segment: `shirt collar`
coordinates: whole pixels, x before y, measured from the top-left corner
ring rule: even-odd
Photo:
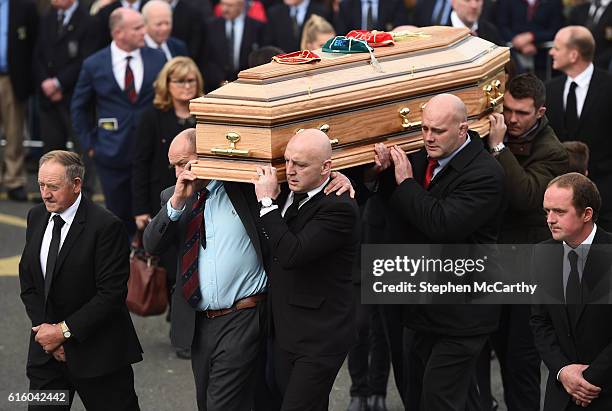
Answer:
[[[581,88],[587,89],[591,80],[592,76],[594,72],[594,65],[591,63],[586,69],[574,78],[567,76],[566,83],[571,84],[571,82],[575,82]]]
[[[472,27],[469,27],[465,25],[454,10],[451,13],[450,18],[452,26],[456,28],[467,28],[472,32],[476,32],[478,29],[478,22],[475,22]]]
[[[566,259],[568,254],[572,250],[576,252],[583,262],[585,261],[589,251],[594,239],[597,229],[596,223],[594,224],[591,232],[587,238],[579,245],[575,248],[573,248],[563,240],[564,255],[564,259]]]
[[[307,192],[307,198],[302,202],[304,202],[310,199],[323,190],[324,188],[329,182],[331,178],[329,176],[321,185]],[[294,194],[292,190],[290,193],[290,197],[293,202],[293,198]]]
[[[61,213],[51,213],[50,222],[55,215],[59,215],[64,221],[66,225],[70,225],[74,219],[82,198],[82,194],[80,193],[74,203],[69,207]]]
[[[161,43],[163,44],[159,44],[154,40],[152,39],[148,33],[145,33],[145,42],[148,47],[157,49],[158,48],[163,47],[164,44],[166,44],[166,42]]]
[[[119,48],[116,44],[114,40],[113,40],[110,45],[112,61],[113,66],[118,63],[125,60],[128,55],[132,56],[134,58],[140,58],[140,49],[137,49],[130,52],[125,51]]]
[[[471,142],[471,139],[468,133],[466,136],[466,141],[456,150],[448,156],[447,157],[438,159],[438,167],[435,168],[444,168],[459,152]]]
[[[223,182],[219,180],[210,180],[206,188],[209,192],[210,195],[216,194],[217,191],[223,186]]]
[[[178,3],[179,0],[173,0],[170,2],[170,6],[174,9]]]
[[[69,9],[63,10],[64,16],[64,24],[68,23],[71,19],[72,16],[76,10],[79,5],[79,3],[80,2],[76,1],[68,8]]]
[[[296,17],[300,15],[300,13],[304,13],[307,11],[310,1],[311,0],[304,0],[303,2],[296,6],[292,6],[291,8],[294,8],[296,11]]]

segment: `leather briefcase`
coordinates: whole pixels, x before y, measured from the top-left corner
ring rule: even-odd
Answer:
[[[140,316],[151,316],[165,313],[168,302],[166,276],[167,278],[166,270],[159,265],[159,257],[153,256],[145,252],[143,245],[142,238],[143,232],[138,230],[134,236],[131,244],[130,265],[130,274],[128,282],[128,293],[126,301],[129,311]]]

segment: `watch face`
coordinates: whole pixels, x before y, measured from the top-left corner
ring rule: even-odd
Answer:
[[[64,332],[63,334],[65,338],[69,338],[71,337],[71,333],[68,331]]]
[[[272,199],[268,197],[264,197],[261,202],[264,207],[270,207],[272,204]]]

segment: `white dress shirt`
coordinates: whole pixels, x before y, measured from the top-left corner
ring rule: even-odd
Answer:
[[[160,49],[165,55],[166,56],[166,60],[168,61],[172,59],[172,55],[167,44],[165,41],[161,44],[156,43],[146,32],[145,34],[145,42],[148,47],[156,49]]]
[[[310,2],[310,0],[304,0],[303,2],[296,6],[291,6],[290,9],[290,15],[292,18],[295,14],[298,25],[298,26],[302,27],[305,21],[305,19]]]
[[[564,111],[567,103],[567,97],[569,93],[570,86],[572,82],[576,82],[577,86],[575,89],[576,99],[576,105],[578,118],[580,118],[590,83],[594,70],[592,62],[585,70],[574,78],[567,76],[566,82],[565,82],[563,98],[564,104]]]
[[[453,10],[451,13],[450,18],[452,27],[459,28],[465,28],[469,29],[471,33],[476,33],[478,29],[478,24],[477,20],[473,25],[473,26],[469,27],[463,23],[463,22],[459,17],[455,11]]]
[[[233,56],[233,60],[234,69],[238,70],[240,66],[240,57],[241,43],[243,35],[246,15],[242,13],[233,20],[234,24],[234,33]],[[226,39],[230,39],[231,35],[232,20],[225,20]]]
[[[49,249],[51,243],[54,224],[53,217],[58,213],[51,213],[51,214],[44,233],[40,251],[40,262],[43,276],[46,276],[46,266]],[[58,255],[65,240],[81,201],[81,195],[80,193],[75,202],[67,209],[63,212],[59,214],[64,221],[65,222],[61,229],[61,233],[60,244],[58,250]]]
[[[134,83],[137,95],[140,91],[143,83],[144,69],[140,49],[137,49],[129,53],[119,48],[113,40],[110,46],[111,51],[113,74],[121,90],[124,90],[125,86],[125,74],[127,63],[126,57],[131,54],[130,67],[134,76]]]
[[[372,18],[375,23],[378,19],[378,10],[379,0],[361,0],[361,10],[362,20],[361,25],[363,30],[367,30],[367,21],[368,3],[371,3]]]

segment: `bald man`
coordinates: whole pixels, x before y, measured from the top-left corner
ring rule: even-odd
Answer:
[[[547,113],[551,126],[562,141],[578,140],[583,142],[589,147],[591,154],[588,170],[589,176],[600,191],[602,204],[598,225],[608,231],[612,231],[612,146],[609,142],[609,126],[610,122],[609,109],[612,105],[612,74],[593,66],[593,58],[595,54],[595,41],[590,31],[583,26],[569,26],[562,29],[556,34],[553,47],[550,52],[553,60],[553,67],[565,74],[552,80],[546,85],[547,93],[546,99]]]
[[[458,97],[450,94],[442,94],[432,98],[427,104],[422,114],[422,127],[424,148],[408,157],[397,145],[388,150],[382,143],[376,146],[375,164],[366,179],[378,178],[379,193],[389,210],[386,230],[388,243],[439,244],[496,244],[503,203],[504,172],[496,160],[488,153],[476,132],[468,130],[466,107]],[[411,375],[409,388],[405,396],[406,408],[417,410],[450,410],[465,411],[469,392],[475,396],[475,381],[473,377],[477,358],[488,338],[488,334],[497,328],[499,310],[467,305],[420,305],[404,307],[404,324],[414,331],[414,339],[410,351],[409,371]],[[401,359],[394,358],[394,364],[402,364]]]
[[[83,63],[71,102],[71,113],[74,130],[79,139],[83,151],[94,161],[105,198],[106,207],[123,221],[129,235],[136,230],[131,205],[131,176],[132,162],[136,139],[136,130],[141,112],[150,106],[154,97],[153,83],[166,60],[162,52],[145,47],[144,39],[145,31],[144,19],[140,13],[132,9],[118,8],[111,14],[109,23],[113,40],[109,46],[88,57]]]
[[[330,392],[337,374],[356,336],[353,308],[351,269],[359,243],[358,222],[358,206],[348,193],[337,195],[323,195],[330,183],[331,162],[331,145],[328,137],[320,130],[308,129],[295,135],[288,144],[285,153],[287,185],[280,190],[274,167],[259,168],[259,179],[254,182],[256,195],[261,204],[260,219],[262,238],[269,248],[271,257],[269,277],[273,330],[274,371],[277,384],[283,397],[281,410],[327,410]]]

